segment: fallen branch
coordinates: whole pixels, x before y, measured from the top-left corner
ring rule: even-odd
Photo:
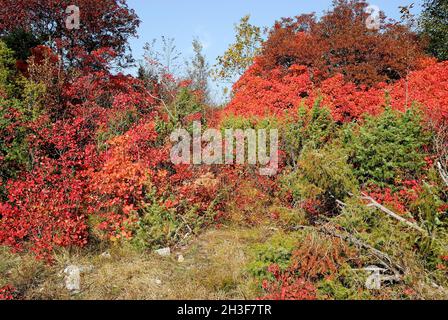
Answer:
[[[444,169],[441,163],[439,162],[438,161],[437,165],[439,173],[442,179],[447,186],[448,186],[448,174]]]
[[[344,209],[347,205],[343,202],[339,200],[336,199],[336,204],[341,208],[339,209]]]
[[[374,207],[387,214],[391,217],[418,231],[423,234],[428,235],[427,231],[416,224],[411,222],[408,220],[395,213],[389,209],[380,204],[371,197],[363,193],[362,195],[362,199],[371,202],[366,206],[370,207]]]
[[[404,267],[397,263],[392,260],[389,255],[365,243],[347,232],[345,234],[341,234],[335,227],[330,227],[327,223],[317,230],[319,231],[332,236],[340,239],[344,241],[349,242],[358,247],[364,249],[368,251],[381,262],[381,264],[396,275],[406,272],[405,271]]]

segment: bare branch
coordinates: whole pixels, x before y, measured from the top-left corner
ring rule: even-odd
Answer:
[[[391,217],[416,230],[423,234],[428,235],[428,232],[416,224],[411,222],[408,220],[395,213],[389,209],[383,206],[376,201],[372,198],[363,193],[362,199],[365,200],[369,201],[368,207],[374,207],[387,214]]]
[[[349,242],[358,247],[364,249],[368,251],[381,262],[384,266],[395,274],[403,273],[405,272],[405,268],[399,264],[393,261],[391,257],[385,253],[365,243],[347,232],[341,233],[333,226],[327,224],[320,227],[322,228],[317,229],[318,231],[335,237],[345,241]]]
[[[173,120],[175,120],[175,118],[171,112],[170,111],[167,105],[163,99],[155,96],[148,91],[148,95],[152,98],[162,103],[163,106],[165,110],[171,118]]]
[[[442,179],[444,183],[448,186],[448,125],[445,121],[441,123],[432,123],[431,126],[434,133],[433,144],[434,151],[438,158],[437,168]]]
[[[448,174],[443,167],[440,161],[439,163],[438,161],[437,165],[439,173],[442,179],[447,186],[448,186]]]

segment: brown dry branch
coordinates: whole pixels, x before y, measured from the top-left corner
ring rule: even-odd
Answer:
[[[320,232],[340,239],[347,242],[351,243],[357,247],[361,249],[367,250],[371,255],[378,259],[381,264],[390,271],[394,273],[395,277],[398,278],[400,274],[405,274],[405,268],[399,264],[393,261],[393,259],[387,254],[381,251],[362,241],[346,231],[342,230],[338,230],[335,226],[330,224],[331,223],[326,223],[316,230]]]

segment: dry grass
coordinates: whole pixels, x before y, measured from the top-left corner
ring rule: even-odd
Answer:
[[[56,257],[56,263],[52,266],[46,266],[35,261],[33,257],[13,255],[4,250],[0,251],[0,284],[12,283],[20,290],[23,299],[70,299],[111,300],[194,299],[247,299],[256,298],[258,293],[245,271],[248,260],[247,250],[252,244],[264,240],[270,230],[260,228],[245,229],[225,228],[218,230],[212,230],[194,239],[188,247],[181,249],[166,258],[150,253],[143,254],[126,247],[110,248],[111,258],[101,257],[100,252],[60,252]],[[85,266],[93,266],[93,271],[82,275],[82,293],[73,296],[65,290],[63,269],[70,264]],[[181,253],[185,258],[185,262],[178,262],[177,257]]]

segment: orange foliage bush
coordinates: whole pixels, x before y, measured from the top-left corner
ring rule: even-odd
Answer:
[[[277,115],[281,116],[288,112],[293,114],[302,103],[311,108],[317,98],[322,98],[322,104],[328,107],[331,111],[335,121],[346,122],[363,118],[365,114],[376,115],[382,112],[386,104],[390,103],[394,109],[402,111],[417,102],[425,112],[427,121],[439,122],[448,120],[448,63],[431,63],[425,69],[413,72],[409,75],[408,79],[403,79],[394,84],[388,85],[384,83],[380,83],[371,88],[356,85],[345,81],[343,75],[337,75],[324,81],[318,86],[312,84],[310,72],[306,67],[292,65],[284,76],[276,69],[267,72],[262,72],[258,60],[234,86],[234,96],[228,107],[223,111],[222,118],[230,114],[248,117],[256,116]]]

